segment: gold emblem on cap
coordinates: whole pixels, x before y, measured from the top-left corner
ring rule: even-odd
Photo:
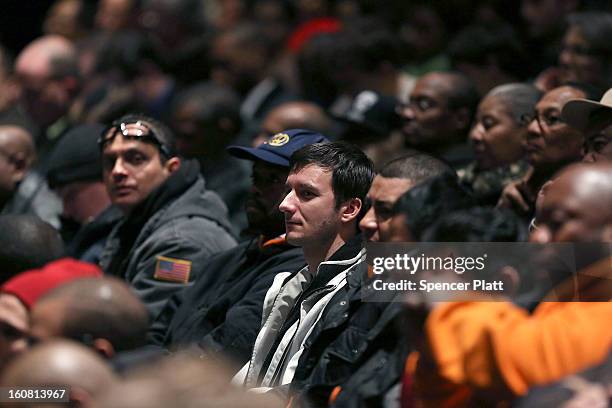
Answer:
[[[268,144],[276,147],[284,145],[289,141],[289,135],[288,135],[284,133],[278,133],[270,138],[267,143]]]

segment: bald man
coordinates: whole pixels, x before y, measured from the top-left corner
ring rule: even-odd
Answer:
[[[37,144],[39,159],[38,167],[44,172],[48,153],[69,125],[67,114],[80,89],[80,85],[77,52],[75,46],[65,38],[55,35],[48,35],[35,40],[25,47],[16,60],[15,65],[15,72],[22,88],[22,96],[24,105],[30,117],[41,129],[42,133],[37,139]]]
[[[61,201],[48,187],[45,181],[37,171],[31,170],[36,157],[35,148],[31,134],[26,129],[15,126],[0,126],[0,213],[12,215],[27,214],[36,215],[56,228],[60,226],[59,216],[62,211]]]
[[[48,35],[33,41],[20,53],[15,63],[16,73],[23,88],[26,106],[28,112],[32,118],[39,126],[48,127],[67,113],[68,108],[78,89],[78,69],[76,49],[71,42],[60,36]]]
[[[90,350],[83,346],[73,342],[62,340],[39,345],[21,356],[8,366],[0,381],[3,386],[10,387],[35,387],[49,386],[55,384],[69,387],[69,399],[73,407],[92,407],[93,398],[114,384],[116,379],[110,367],[105,361]],[[18,402],[13,406],[21,408],[33,408],[41,405]],[[44,407],[66,407],[66,402],[51,405],[45,404]],[[3,405],[9,407],[13,405]]]
[[[512,398],[523,395],[532,387],[547,384],[601,363],[609,356],[612,333],[610,322],[612,307],[610,300],[612,276],[610,252],[592,251],[601,247],[598,243],[612,243],[612,165],[608,163],[572,165],[562,170],[546,188],[537,210],[537,228],[531,233],[530,241],[545,244],[557,242],[572,242],[582,244],[576,247],[596,256],[579,261],[585,267],[554,288],[554,296],[545,299],[530,313],[508,302],[448,302],[435,305],[424,326],[429,350],[424,350],[423,358],[433,357],[433,363],[418,365],[414,377],[414,389],[419,389],[417,399],[423,398],[431,406],[445,405],[440,399],[451,397],[450,390],[468,386],[486,398]],[[473,340],[468,348],[464,348],[466,333]],[[463,388],[460,392],[464,397],[469,394]],[[463,400],[460,405],[471,405]],[[432,376],[432,367],[437,376]],[[479,399],[481,405],[487,402]],[[576,251],[576,256],[584,254]]]
[[[143,345],[148,324],[148,314],[143,304],[123,281],[111,277],[100,279],[81,279],[59,287],[42,298],[36,303],[31,312],[31,337],[41,341],[61,337],[83,342],[109,358],[122,351],[131,350]]]
[[[332,125],[331,120],[319,106],[314,103],[299,101],[284,103],[271,110],[264,118],[259,133],[252,142],[252,146],[256,147],[265,141],[270,137],[287,129],[308,129],[322,134],[329,135]]]
[[[612,242],[612,164],[604,162],[593,164],[577,164],[568,167],[564,170],[548,184],[537,208],[536,222],[537,226],[531,237],[531,241],[540,243],[559,242]]]

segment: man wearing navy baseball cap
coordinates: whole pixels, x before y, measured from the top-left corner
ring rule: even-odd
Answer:
[[[237,146],[231,146],[227,148],[228,152],[235,157],[253,161],[252,179],[253,183],[246,205],[246,211],[248,222],[248,233],[262,234],[267,237],[274,237],[284,232],[284,216],[278,209],[289,169],[289,160],[293,152],[307,145],[329,141],[323,135],[309,130],[301,129],[292,129],[274,135],[256,148]]]
[[[237,146],[228,147],[229,153],[239,158],[253,161],[252,185],[247,203],[248,232],[255,237],[244,241],[236,247],[218,254],[209,262],[201,279],[171,300],[153,324],[148,337],[150,343],[166,348],[177,348],[194,345],[202,349],[202,354],[222,352],[239,366],[248,361],[260,326],[264,298],[276,275],[282,272],[294,272],[305,265],[302,249],[293,247],[286,242],[284,235],[284,218],[278,207],[284,195],[286,178],[289,172],[289,159],[294,152],[307,145],[329,141],[323,135],[306,129],[290,129],[275,135],[256,148]]]
[[[294,152],[307,145],[316,143],[329,142],[324,136],[314,131],[303,129],[291,129],[274,135],[256,148],[239,146],[229,146],[227,149],[229,153],[236,157],[255,161],[260,160],[266,163],[286,167],[288,170],[289,164],[289,159]]]

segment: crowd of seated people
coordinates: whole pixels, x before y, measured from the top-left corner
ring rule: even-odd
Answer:
[[[0,31],[0,385],[10,390],[64,387],[66,398],[45,403],[87,408],[211,407],[606,407],[612,402],[612,304],[612,7],[601,0],[442,1],[284,0],[48,0],[12,8],[16,20],[41,17],[32,33],[10,24]],[[396,250],[425,262],[429,252],[464,260],[486,250],[488,267],[465,272],[466,264],[427,268],[404,280],[377,270],[376,255]],[[37,407],[40,401],[2,400],[0,406]],[[415,283],[426,282],[432,290],[385,290]]]

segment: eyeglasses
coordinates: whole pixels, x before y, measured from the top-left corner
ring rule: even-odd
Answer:
[[[523,126],[527,126],[534,120],[536,120],[541,128],[543,124],[548,128],[553,127],[564,122],[561,117],[560,113],[552,111],[546,111],[548,112],[540,113],[536,112],[524,114],[520,116],[520,121],[519,123]]]
[[[113,141],[118,133],[121,133],[125,140],[135,140],[156,145],[164,157],[169,158],[173,156],[168,148],[151,128],[142,121],[139,120],[134,122],[121,122],[115,121],[103,132],[101,137],[98,139],[98,143],[100,150],[103,150],[107,145]]]

